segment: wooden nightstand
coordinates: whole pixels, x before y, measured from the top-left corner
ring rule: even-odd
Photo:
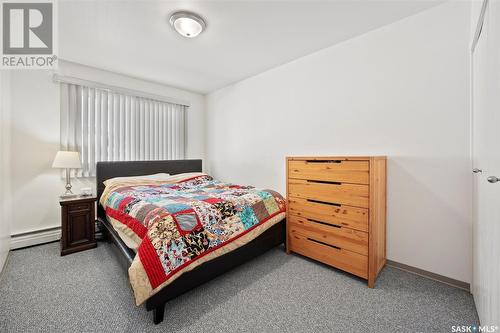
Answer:
[[[95,238],[95,204],[98,199],[94,196],[90,196],[86,197],[78,197],[70,199],[60,199],[61,211],[61,221],[62,225],[61,242],[61,255],[64,255],[85,250],[96,247],[97,245]]]

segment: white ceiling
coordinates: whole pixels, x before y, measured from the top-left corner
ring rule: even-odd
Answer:
[[[59,56],[64,59],[202,93],[210,92],[282,64],[432,7],[443,1],[433,0],[397,0],[380,1],[376,0],[346,1],[208,1],[81,1],[59,1]],[[183,38],[173,31],[168,23],[168,15],[175,10],[191,10],[204,17],[208,25],[207,30],[195,39]]]

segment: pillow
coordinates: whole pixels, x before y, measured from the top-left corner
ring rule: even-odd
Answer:
[[[170,174],[166,173],[157,173],[155,174],[138,176],[122,177],[117,177],[106,180],[104,183],[106,185],[117,182],[122,182],[130,180],[135,180],[139,179],[146,180],[165,181],[169,179],[171,177]]]

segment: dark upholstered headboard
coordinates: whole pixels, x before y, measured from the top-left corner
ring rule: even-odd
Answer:
[[[193,159],[191,160],[173,160],[151,161],[130,161],[108,162],[97,162],[96,169],[96,188],[98,200],[100,199],[105,187],[103,181],[116,177],[138,176],[159,173],[168,173],[172,175],[190,172],[202,172],[202,159]],[[104,218],[104,212],[101,206],[98,203],[98,217]]]

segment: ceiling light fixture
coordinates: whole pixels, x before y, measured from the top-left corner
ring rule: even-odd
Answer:
[[[193,38],[199,35],[202,31],[206,29],[206,23],[203,18],[196,14],[191,12],[185,11],[178,11],[171,14],[169,22],[174,29],[181,35],[188,38]]]

